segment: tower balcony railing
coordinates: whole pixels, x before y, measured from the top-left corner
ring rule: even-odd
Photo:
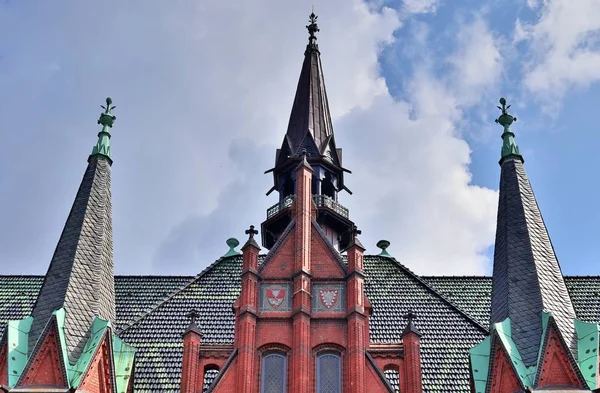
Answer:
[[[313,199],[317,207],[324,207],[330,209],[341,216],[345,218],[349,218],[349,210],[345,207],[336,201],[332,198],[325,195],[313,195]],[[291,206],[295,199],[295,195],[288,195],[281,201],[272,206],[267,209],[267,219],[269,219],[277,214],[283,210]]]
[[[345,218],[349,218],[349,210],[336,201],[332,198],[325,195],[313,195],[313,199],[317,207],[325,207],[330,209],[341,216]]]
[[[279,212],[292,205],[292,204],[295,199],[295,195],[288,195],[281,201],[267,209],[267,219],[268,219],[278,214]]]

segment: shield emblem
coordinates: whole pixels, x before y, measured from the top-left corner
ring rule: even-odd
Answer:
[[[278,308],[283,302],[285,298],[286,293],[286,289],[267,289],[266,291],[266,295],[268,303],[274,308]]]
[[[339,289],[320,289],[319,291],[320,299],[322,304],[325,308],[329,309],[333,308],[336,304],[338,300]]]

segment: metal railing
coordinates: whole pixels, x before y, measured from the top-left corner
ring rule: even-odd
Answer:
[[[332,210],[343,217],[348,218],[349,216],[349,210],[330,197],[323,195],[313,195],[313,199],[317,207],[324,207],[328,208]]]
[[[290,195],[286,197],[281,201],[267,209],[267,219],[268,219],[274,216],[286,208],[287,208],[292,205],[292,204],[295,199],[295,195]]]
[[[313,199],[317,207],[323,207],[328,208],[345,218],[349,218],[349,210],[330,197],[323,195],[313,195]],[[289,195],[281,201],[267,209],[267,219],[268,219],[276,215],[283,210],[291,206],[295,199],[295,195]]]

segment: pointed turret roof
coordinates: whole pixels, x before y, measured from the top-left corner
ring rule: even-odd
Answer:
[[[517,119],[507,113],[506,99],[500,99],[502,114],[497,121],[504,129],[502,136],[503,141],[502,156],[500,161],[501,171],[497,225],[494,256],[491,324],[498,323],[510,318],[512,329],[512,338],[517,346],[524,362],[528,366],[536,363],[540,347],[542,331],[542,312],[547,312],[552,314],[567,344],[575,356],[577,344],[573,320],[576,316],[563,276],[546,227],[523,164],[523,159],[514,140],[514,135],[509,127]]]
[[[295,97],[292,108],[289,122],[282,149],[284,153],[279,160],[285,160],[288,155],[297,156],[305,149],[310,157],[319,156],[325,156],[335,164],[339,166],[340,162],[335,146],[332,123],[327,98],[319,50],[315,33],[319,31],[317,24],[317,17],[314,12],[310,14],[309,25],[306,26],[309,32],[309,42],[306,49]]]
[[[29,335],[29,351],[32,351],[54,311],[64,307],[66,312],[64,329],[69,359],[73,364],[83,349],[89,334],[89,330],[95,316],[115,324],[115,304],[111,205],[111,182],[110,135],[109,130],[116,118],[110,113],[112,101],[108,97],[105,112],[101,114],[99,122],[103,127],[99,134],[97,143],[88,159],[88,165],[53,256],[42,286],[32,312],[33,322]]]

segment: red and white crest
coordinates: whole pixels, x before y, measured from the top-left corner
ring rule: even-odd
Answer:
[[[282,304],[285,299],[286,291],[286,289],[279,288],[281,289],[268,289],[266,290],[266,294],[267,300],[269,303],[273,308],[277,308]]]
[[[337,289],[320,289],[319,292],[321,302],[325,308],[329,309],[333,308],[336,304],[338,300],[339,290]]]

